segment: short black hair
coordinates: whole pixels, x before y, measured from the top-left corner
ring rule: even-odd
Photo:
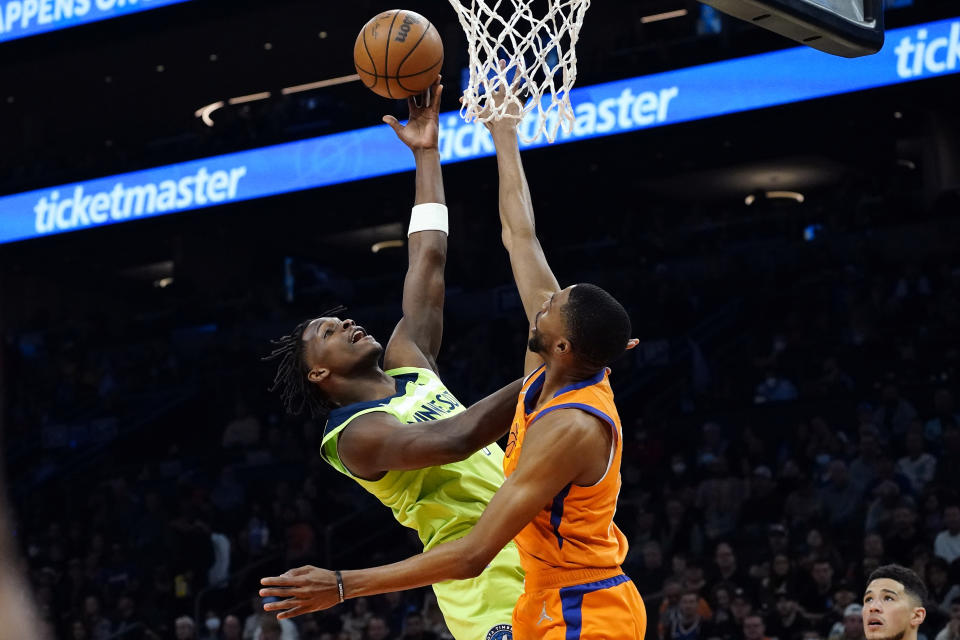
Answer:
[[[564,311],[564,318],[572,349],[585,364],[598,369],[607,366],[624,352],[631,333],[631,322],[625,309],[612,295],[596,285],[583,283],[577,285],[571,289]]]
[[[889,579],[898,582],[904,586],[904,591],[922,604],[927,600],[928,592],[925,584],[918,574],[909,568],[894,564],[887,564],[879,567],[871,573],[867,581],[867,586],[874,581],[880,579]]]
[[[306,320],[297,325],[291,333],[271,341],[275,348],[263,361],[280,360],[270,392],[278,391],[287,414],[298,416],[307,410],[313,419],[325,419],[334,406],[317,385],[311,383],[306,376],[309,370],[306,360],[305,344],[302,338],[304,331],[312,320]],[[333,316],[347,310],[341,305],[325,311],[320,317]]]

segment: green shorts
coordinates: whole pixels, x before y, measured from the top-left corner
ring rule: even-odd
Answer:
[[[512,640],[512,617],[515,606],[523,591],[523,573],[518,552],[514,543],[510,541],[478,577],[466,580],[448,581],[435,584],[433,588],[448,628],[456,640]]]

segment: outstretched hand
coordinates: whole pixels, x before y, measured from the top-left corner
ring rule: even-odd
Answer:
[[[484,124],[492,134],[504,132],[514,133],[523,115],[522,106],[516,100],[512,100],[502,118],[485,120]],[[505,102],[507,94],[506,83],[500,82],[488,97],[478,117],[484,118],[490,114],[494,108],[498,108]],[[511,93],[515,94],[517,88],[522,79],[522,74],[517,72],[510,87]],[[507,62],[501,58],[499,65],[502,72],[507,66]]]
[[[409,119],[406,125],[402,125],[393,115],[385,115],[382,120],[392,128],[400,140],[412,150],[434,149],[438,148],[439,130],[439,109],[443,88],[439,75],[437,81],[422,94],[408,98]]]
[[[278,612],[277,619],[285,619],[330,608],[340,602],[339,592],[335,572],[311,566],[305,566],[290,570],[279,576],[262,578],[260,583],[266,587],[259,590],[260,597],[275,597],[284,599],[264,604],[263,609],[268,612]]]

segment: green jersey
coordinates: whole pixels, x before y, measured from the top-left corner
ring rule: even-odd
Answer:
[[[466,409],[431,370],[407,367],[386,371],[396,382],[396,395],[378,400],[345,406],[331,412],[322,439],[322,457],[336,469],[352,478],[390,509],[400,523],[417,531],[426,551],[439,544],[465,536],[477,522],[493,495],[504,481],[502,450],[495,443],[475,453],[463,461],[418,470],[390,471],[377,481],[369,481],[354,477],[338,458],[337,441],[342,430],[358,417],[371,412],[383,412],[394,416],[403,424],[439,420],[462,412]],[[433,587],[448,627],[456,640],[510,640],[512,636],[512,611],[523,590],[523,574],[516,545],[510,541],[480,575],[472,579],[437,583]]]
[[[426,369],[406,367],[386,371],[396,382],[396,394],[379,400],[353,404],[331,411],[322,439],[322,457],[337,470],[351,477],[391,510],[398,522],[417,531],[426,551],[443,542],[459,538],[467,534],[477,521],[493,495],[504,481],[502,468],[503,452],[495,443],[484,448],[462,461],[424,469],[387,472],[380,480],[370,481],[354,477],[338,458],[337,443],[340,432],[359,416],[374,412],[389,413],[405,424],[438,420],[462,413],[466,409],[445,386],[434,372]]]

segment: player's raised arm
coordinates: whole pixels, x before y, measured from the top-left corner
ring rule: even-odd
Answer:
[[[512,269],[529,325],[533,325],[537,313],[546,300],[561,289],[548,263],[536,233],[535,220],[531,196],[521,159],[517,134],[518,117],[486,122],[496,147],[499,177],[499,211],[502,228],[502,241],[509,254]],[[529,372],[542,362],[541,358],[528,350],[525,361],[525,371]],[[502,99],[502,88],[498,95],[494,94],[494,100]]]
[[[447,216],[438,145],[439,129],[439,106],[443,87],[437,82],[423,95],[408,99],[410,117],[407,125],[401,125],[393,116],[385,116],[384,121],[392,127],[397,135],[413,152],[416,162],[416,195],[408,235],[409,264],[404,283],[402,302],[403,315],[388,343],[384,357],[384,369],[390,369],[403,366],[415,366],[437,370],[436,359],[441,345],[445,283],[444,279],[447,245]]]
[[[466,579],[478,576],[500,549],[512,539],[570,482],[589,486],[605,473],[606,457],[609,450],[609,427],[585,412],[570,409],[555,411],[541,419],[540,428],[528,432],[522,456],[516,470],[497,492],[472,531],[458,540],[439,545],[429,551],[390,565],[353,571],[336,572],[309,566],[291,570],[280,576],[262,579],[261,597],[274,596],[286,599],[265,605],[264,610],[278,612],[278,618],[288,618],[332,607],[344,599],[415,588],[451,579]]]

